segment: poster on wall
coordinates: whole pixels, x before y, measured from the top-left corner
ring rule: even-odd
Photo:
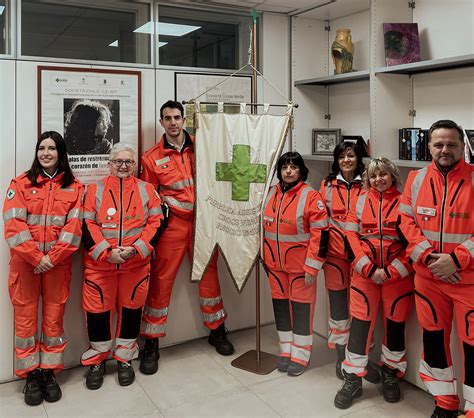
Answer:
[[[133,144],[141,156],[141,73],[137,71],[105,70],[77,68],[38,66],[38,135],[44,131],[56,131],[62,134],[65,140],[70,164],[75,176],[85,183],[91,183],[109,174],[108,162],[110,149],[118,142],[125,142]]]
[[[237,75],[230,77],[224,75],[201,73],[185,73],[175,72],[175,100],[181,102],[184,100],[188,101],[195,98],[205,92],[198,100],[202,102],[210,102],[215,103],[219,102],[230,103],[252,103],[252,77],[244,75]],[[189,133],[194,134],[194,104],[186,105],[186,129]],[[202,104],[200,107],[201,112],[217,112],[217,104],[208,105]],[[237,106],[225,105],[224,108],[224,113],[238,113],[241,107]]]

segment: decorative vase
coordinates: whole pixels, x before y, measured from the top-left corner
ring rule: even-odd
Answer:
[[[332,56],[335,68],[334,73],[337,74],[352,72],[354,46],[352,42],[350,31],[349,29],[336,29],[336,35],[335,40],[332,44],[331,49]]]

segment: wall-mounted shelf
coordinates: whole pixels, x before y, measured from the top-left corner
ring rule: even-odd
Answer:
[[[395,66],[375,68],[375,74],[387,73],[411,75],[417,73],[421,73],[446,70],[474,66],[474,53],[466,55],[448,58],[430,60],[398,65]]]
[[[325,86],[335,84],[354,82],[364,80],[369,80],[370,77],[369,70],[361,70],[348,73],[341,74],[329,76],[295,81],[294,84],[295,86],[316,85]]]
[[[430,161],[423,161],[403,160],[395,159],[391,161],[397,166],[400,167],[422,168],[426,167],[427,166],[432,162]]]

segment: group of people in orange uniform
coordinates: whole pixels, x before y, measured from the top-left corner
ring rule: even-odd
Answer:
[[[463,388],[465,416],[474,418],[474,250],[473,233],[474,169],[463,160],[464,145],[462,129],[449,119],[434,123],[429,132],[429,148],[434,161],[427,167],[410,173],[402,194],[399,170],[388,158],[374,158],[364,167],[360,148],[347,141],[336,146],[330,174],[323,180],[319,193],[307,183],[308,169],[297,151],[283,154],[277,164],[278,183],[270,189],[262,208],[263,242],[263,263],[269,279],[280,350],[277,368],[291,376],[301,375],[309,364],[313,341],[313,321],[318,273],[323,270],[329,299],[329,346],[337,350],[336,375],[344,381],[334,400],[336,408],[347,409],[362,393],[362,378],[374,383],[381,382],[385,401],[396,402],[401,399],[399,383],[407,368],[405,326],[414,301],[423,336],[423,352],[419,368],[420,376],[436,402],[433,418],[461,416],[450,349],[450,336],[454,311],[463,355]],[[171,292],[182,259],[191,254],[195,191],[194,137],[184,131],[184,110],[180,102],[168,101],[160,108],[160,120],[165,132],[158,142],[142,156],[140,179],[134,176],[138,159],[134,147],[123,142],[114,145],[110,154],[110,175],[84,189],[69,168],[66,145],[58,132],[44,132],[37,141],[34,162],[28,171],[13,179],[7,191],[3,211],[6,240],[11,250],[8,290],[14,307],[16,374],[25,379],[25,401],[29,406],[61,399],[61,391],[54,374],[64,368],[63,357],[67,342],[63,330],[64,308],[69,295],[72,255],[83,242],[84,249],[82,299],[90,345],[81,358],[82,365],[89,366],[85,385],[92,390],[102,387],[108,356],[116,359],[120,386],[130,385],[136,376],[130,361],[138,357],[138,336],[145,338],[139,370],[148,375],[158,371],[159,338],[165,336]],[[216,252],[198,288],[204,325],[211,330],[208,341],[221,355],[233,355],[234,349],[223,323],[227,317],[219,287]],[[368,360],[380,303],[382,307],[384,334],[379,367]],[[38,332],[39,295],[42,299],[42,330]]]

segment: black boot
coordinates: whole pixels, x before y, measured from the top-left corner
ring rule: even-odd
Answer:
[[[290,361],[288,366],[287,373],[290,376],[298,376],[304,373],[306,366],[303,365],[299,363],[292,361]]]
[[[344,380],[344,376],[342,372],[342,363],[345,359],[345,353],[346,345],[335,344],[337,353],[336,370],[336,375],[340,380]]]
[[[91,390],[95,390],[100,388],[102,386],[105,372],[106,368],[105,361],[104,361],[98,365],[91,366],[86,376],[86,387]]]
[[[214,330],[211,330],[210,334],[208,338],[208,343],[215,347],[216,351],[220,354],[225,356],[234,354],[234,348],[231,342],[227,338],[227,331],[223,322],[219,327]]]
[[[42,403],[43,399],[41,388],[41,372],[39,369],[35,369],[27,374],[27,378],[25,386],[23,390],[25,403],[31,406],[36,406]]]
[[[438,406],[436,406],[431,416],[431,418],[454,418],[458,417],[460,411],[456,410],[450,410],[442,408]]]
[[[386,365],[381,366],[382,382],[382,388],[384,399],[388,402],[394,403],[399,401],[401,398],[401,393],[398,380],[397,375],[398,370],[390,368]]]
[[[140,372],[147,375],[151,375],[157,372],[158,368],[158,361],[160,357],[159,350],[159,338],[146,338],[145,343],[144,350],[143,348],[142,356],[139,367]]]
[[[287,372],[290,362],[290,357],[282,356],[280,356],[277,362],[277,369],[282,372]]]
[[[345,409],[349,408],[352,404],[354,399],[356,399],[362,396],[362,379],[353,373],[347,373],[343,371],[344,377],[344,383],[340,390],[336,394],[334,401],[335,406],[340,409]]]
[[[135,373],[132,365],[131,362],[125,362],[117,361],[118,369],[118,376],[119,384],[122,386],[127,386],[133,383],[135,379]]]
[[[61,389],[55,378],[54,371],[50,369],[42,369],[42,376],[41,389],[43,397],[47,402],[55,402],[61,399],[62,393]]]
[[[380,374],[377,367],[373,362],[369,361],[367,364],[366,369],[367,373],[364,377],[364,379],[370,383],[371,383],[375,384],[380,383],[381,379]]]

